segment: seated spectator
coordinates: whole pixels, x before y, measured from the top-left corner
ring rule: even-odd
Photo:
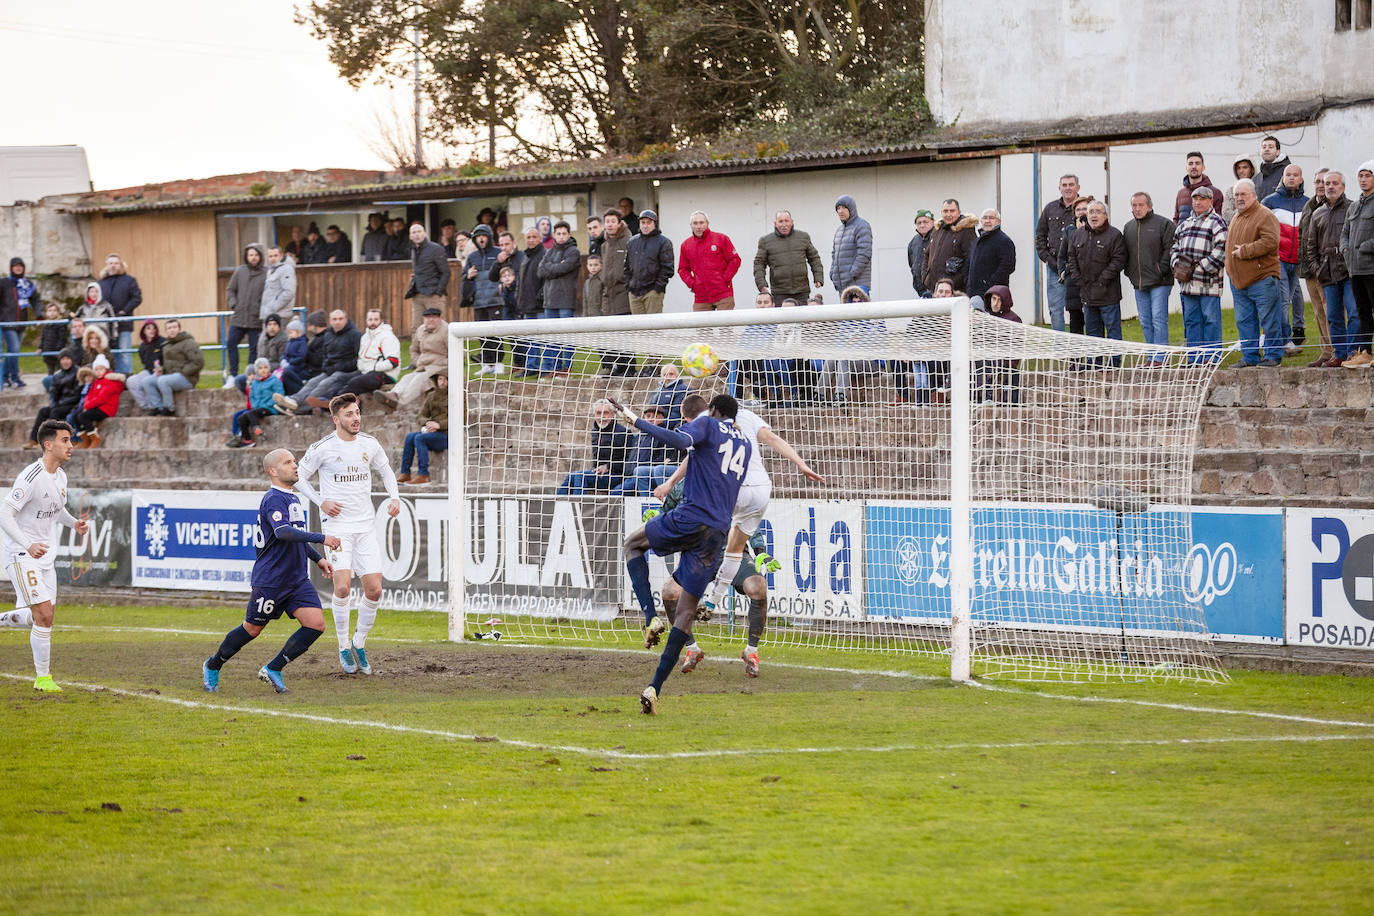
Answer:
[[[448,375],[446,369],[440,368],[433,373],[434,387],[425,398],[419,412],[419,429],[407,434],[404,441],[400,475],[396,478],[398,482],[422,485],[429,483],[429,451],[446,451],[448,447]],[[412,459],[418,460],[417,474],[413,478],[410,474]]]
[[[381,309],[369,309],[366,316],[366,328],[360,340],[357,358],[358,375],[349,381],[344,390],[357,395],[363,395],[374,392],[395,382],[400,360],[400,342],[389,324],[384,322]],[[328,408],[327,401],[322,407]]]
[[[602,399],[594,403],[592,412],[591,449],[592,469],[570,472],[555,491],[559,495],[581,495],[589,491],[608,492],[624,481],[632,438],[629,429],[615,421],[615,411],[608,400]]]
[[[50,383],[48,387],[50,404],[39,409],[26,448],[38,448],[37,437],[39,426],[48,419],[63,420],[80,406],[81,401],[82,385],[78,377],[78,368],[73,350],[63,348],[58,355],[58,369],[50,377]]]
[[[424,309],[422,323],[412,331],[410,354],[412,364],[411,371],[400,379],[390,392],[377,391],[373,393],[374,400],[391,410],[399,406],[409,409],[423,399],[433,386],[433,375],[440,370],[447,372],[448,350],[448,325],[443,321],[441,309],[435,307]]]
[[[305,337],[305,329],[299,319],[293,319],[288,323],[286,334],[287,342],[275,373],[282,380],[284,394],[291,395],[297,392],[304,383],[303,376],[308,375],[309,340]]]
[[[69,344],[69,332],[64,324],[44,324],[41,331],[39,347],[48,371],[49,376],[56,372],[59,364],[59,352]],[[45,320],[52,322],[60,321],[62,317],[61,308],[55,303],[49,302],[45,309]]]
[[[852,374],[866,374],[876,367],[869,361],[827,360],[822,363],[816,389],[817,397],[824,403],[845,404]],[[861,285],[853,285],[845,288],[841,293],[840,302],[844,304],[871,301],[868,290]],[[833,390],[833,397],[827,396]]]
[[[361,260],[365,262],[380,261],[385,260],[389,236],[383,218],[383,213],[375,212],[368,215],[367,226],[361,245]]]
[[[611,495],[628,495],[647,496],[652,494],[656,486],[670,479],[684,455],[681,451],[663,443],[646,433],[640,432],[626,466],[627,476],[622,482],[611,490]],[[660,426],[664,425],[667,413],[660,407],[651,403],[644,406],[641,415],[646,421]]]
[[[299,224],[293,224],[289,229],[291,241],[287,242],[283,249],[285,253],[290,255],[295,260],[297,264],[304,263],[303,256],[304,245],[306,236],[305,230]]]
[[[166,340],[160,335],[157,321],[147,320],[140,326],[138,354],[142,366],[142,370],[127,379],[126,385],[137,406],[149,413],[153,413],[152,405],[145,390],[146,386],[155,385],[156,376],[161,370],[162,350]]]
[[[204,356],[199,343],[190,333],[182,330],[180,320],[173,318],[165,322],[166,335],[162,350],[162,364],[160,370],[154,372],[153,384],[145,384],[142,388],[152,414],[169,417],[176,416],[173,393],[196,388],[204,363]]]
[[[263,328],[257,340],[256,349],[257,356],[266,358],[273,367],[277,367],[283,357],[290,336],[282,331],[282,322],[275,313],[265,317]],[[250,380],[249,372],[235,376],[234,381],[235,385],[242,393],[247,394]]]
[[[457,241],[458,232],[456,222],[449,217],[441,221],[439,235],[437,243],[444,248],[446,257],[452,259],[459,257],[458,251],[459,247]]]
[[[358,376],[358,356],[362,333],[341,309],[335,309],[329,316],[330,328],[322,335],[325,339],[325,356],[320,372],[304,384],[295,396],[275,395],[273,400],[284,413],[308,414],[314,409],[327,409],[328,401],[342,391],[352,379]],[[312,397],[324,403],[324,408],[317,408],[308,401]]]
[[[807,305],[820,305],[824,304],[824,296],[822,292],[817,291],[810,294],[807,300]]]
[[[79,370],[78,379],[89,384],[73,422],[79,441],[76,447],[85,448],[98,448],[104,440],[98,429],[99,424],[117,414],[120,397],[124,389],[124,375],[111,371],[108,357],[102,354],[97,356],[90,367]]]
[[[325,232],[325,263],[338,264],[349,263],[353,260],[351,240],[337,225],[329,225]]]
[[[259,357],[254,364],[254,378],[249,382],[248,407],[235,413],[232,419],[231,428],[235,434],[227,443],[229,447],[253,447],[262,432],[260,424],[264,417],[277,413],[273,395],[283,393],[282,381],[273,374],[272,364],[266,357]]]
[[[981,361],[975,364],[975,383],[978,400],[989,400],[1014,404],[1019,403],[1019,359]],[[1009,288],[1004,285],[993,285],[986,292],[985,300],[987,314],[1020,324],[1022,319],[1012,311],[1013,300]]]
[[[76,316],[83,319],[110,318],[116,317],[113,305],[105,299],[99,283],[91,280],[86,286],[83,304],[76,310]],[[108,333],[112,325],[111,323],[101,323],[99,326]]]
[[[670,429],[675,429],[683,423],[681,405],[689,390],[687,382],[682,379],[679,367],[673,363],[666,363],[661,366],[659,371],[661,383],[649,396],[649,402],[658,406],[665,412],[666,419],[665,426]]]
[[[321,309],[308,313],[305,323],[308,341],[306,362],[303,371],[294,363],[295,372],[299,377],[301,385],[320,374],[327,359],[328,347],[331,338],[328,333],[330,329],[330,321],[328,313]],[[289,388],[290,382],[284,378],[284,386]]]
[[[311,265],[328,263],[329,252],[325,241],[321,237],[318,227],[312,222],[307,231],[305,240],[301,247],[300,263],[304,265]]]
[[[109,349],[109,340],[105,328],[100,325],[92,325],[85,330],[82,346],[82,357],[79,365],[90,367],[97,356],[104,355],[108,361],[112,358]]]

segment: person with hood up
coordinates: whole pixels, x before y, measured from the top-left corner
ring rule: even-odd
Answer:
[[[401,349],[399,340],[389,324],[384,322],[381,309],[368,309],[365,319],[366,328],[359,341],[357,359],[358,374],[347,383],[343,390],[360,396],[367,395],[395,382],[400,362]],[[328,408],[328,401],[322,405],[312,403],[312,406]]]
[[[126,386],[138,407],[150,413],[154,412],[149,398],[145,390],[145,386],[155,384],[156,377],[162,370],[162,353],[165,341],[155,320],[147,320],[140,326],[138,355],[143,369],[126,380]]]
[[[1284,170],[1292,163],[1287,155],[1281,155],[1281,144],[1277,138],[1271,135],[1263,138],[1260,144],[1260,161],[1258,174],[1254,179],[1257,197],[1261,202],[1271,194],[1277,191],[1281,183]]]
[[[1014,404],[1019,403],[1019,359],[980,361],[975,367],[975,383],[978,400],[991,401]],[[1009,288],[1005,285],[993,285],[987,290],[984,298],[987,314],[1019,324],[1023,321],[1013,310],[1013,299]]]
[[[503,306],[499,278],[491,280],[490,270],[498,264],[498,252],[493,244],[493,234],[490,227],[484,224],[474,227],[472,238],[475,247],[463,264],[461,304],[474,310],[474,321],[500,321]],[[480,341],[479,359],[481,366],[476,375],[504,375],[507,369],[501,360],[501,345],[499,339],[485,338]]]
[[[81,400],[82,384],[78,377],[79,369],[75,354],[69,347],[60,351],[58,358],[58,367],[51,377],[51,382],[48,388],[49,404],[39,409],[26,448],[39,448],[37,438],[39,427],[48,419],[63,420],[80,406]]]
[[[1247,154],[1236,157],[1233,163],[1233,175],[1235,180],[1248,179],[1253,179],[1256,173],[1255,160]],[[1236,209],[1234,194],[1232,189],[1227,189],[1224,193],[1224,200],[1220,214],[1222,218],[1228,224],[1235,215]]]
[[[267,275],[265,247],[258,243],[251,243],[243,249],[243,263],[236,268],[226,288],[226,305],[233,313],[229,318],[225,341],[226,361],[224,372],[224,388],[234,387],[234,379],[239,373],[239,347],[246,337],[248,344],[248,360],[250,364],[257,360],[257,340],[262,328],[260,312]]]
[[[966,292],[971,298],[978,297],[981,302],[984,295],[993,285],[1009,285],[1011,274],[1016,270],[1016,250],[1014,242],[1001,228],[1002,218],[996,209],[989,208],[981,213],[980,226],[970,247],[968,261],[968,284]],[[986,308],[984,303],[974,307]]]
[[[36,310],[40,304],[34,283],[26,277],[26,266],[22,258],[11,258],[9,274],[0,281],[0,322],[16,322],[29,319],[29,308]],[[5,354],[3,370],[3,387],[22,388],[24,384],[19,375],[19,362],[17,354],[20,353],[24,328],[19,327],[4,327],[0,336]]]
[[[576,316],[578,297],[578,278],[581,268],[581,255],[571,234],[570,223],[560,219],[552,228],[554,245],[546,250],[536,269],[542,284],[544,307],[542,318],[570,318]],[[569,347],[544,347],[537,368],[544,373],[551,373],[559,377],[569,377],[574,351]]]
[[[1304,192],[1303,172],[1298,165],[1289,165],[1284,169],[1279,189],[1261,200],[1261,204],[1272,212],[1279,221],[1280,238],[1279,251],[1280,270],[1279,285],[1279,300],[1284,336],[1287,341],[1285,352],[1289,354],[1300,352],[1300,345],[1305,342],[1305,301],[1302,283],[1299,276],[1299,263],[1301,254],[1299,230],[1304,209],[1309,199]]]
[[[103,325],[92,325],[85,328],[80,349],[81,353],[78,365],[90,367],[97,356],[104,355],[109,361],[110,357],[108,337]],[[73,319],[73,325],[82,319]]]
[[[1214,193],[1213,201],[1222,200],[1222,190],[1214,184],[1205,173],[1205,161],[1201,151],[1191,151],[1186,154],[1186,170],[1181,189],[1176,193],[1174,221],[1176,227],[1193,214],[1192,208],[1193,192],[1199,187],[1207,187],[1212,189]],[[1215,205],[1212,212],[1217,213]]]
[[[873,248],[873,237],[870,224],[859,215],[854,197],[842,194],[835,202],[834,209],[840,223],[833,237],[830,278],[837,293],[851,286],[871,287]]]
[[[287,325],[285,335],[287,339],[278,368],[275,373],[282,381],[284,394],[289,396],[296,393],[303,386],[305,379],[311,375],[310,364],[310,347],[314,339],[307,336],[305,325],[298,319],[292,319]],[[321,311],[319,324],[314,327],[315,336],[321,335],[326,322]]]
[[[922,272],[922,281],[925,287],[933,291],[937,282],[943,278],[951,279],[956,290],[966,290],[968,278],[968,258],[978,220],[971,215],[963,215],[958,200],[951,198],[942,202],[941,217],[927,239],[923,254],[924,264]]]
[[[639,233],[629,239],[626,251],[626,280],[630,309],[633,314],[657,314],[662,312],[666,287],[674,272],[675,260],[673,244],[659,229],[657,212],[646,208],[639,215]]]
[[[111,303],[104,298],[103,291],[98,281],[92,281],[86,284],[83,302],[76,310],[76,317],[89,321],[97,319],[115,317],[114,309]],[[106,331],[107,336],[114,326],[114,322],[99,322],[99,326]]]
[[[742,264],[741,259],[728,236],[710,229],[708,216],[704,211],[698,210],[689,215],[691,234],[679,247],[678,276],[694,294],[693,311],[733,310],[735,306],[733,291],[733,279]]]
[[[258,316],[264,324],[270,316],[276,316],[283,326],[291,320],[296,296],[296,270],[294,261],[279,245],[267,248],[267,272]]]
[[[323,334],[325,351],[324,360],[319,373],[309,381],[293,396],[274,396],[274,402],[285,411],[303,415],[310,413],[315,406],[307,402],[312,397],[327,404],[329,399],[342,392],[349,382],[359,374],[358,363],[362,333],[342,309],[335,309],[329,315],[329,329]]]
[[[386,260],[387,249],[390,237],[387,231],[387,221],[382,213],[378,212],[368,214],[367,227],[361,245],[361,261],[366,262],[381,261]]]
[[[99,280],[103,296],[111,305],[116,316],[129,319],[142,302],[143,296],[137,280],[130,274],[122,257],[115,252],[107,256],[104,269]],[[131,345],[133,324],[131,320],[123,320],[110,330],[112,342],[117,332],[118,347],[113,354],[113,368],[119,373],[126,375],[132,371],[132,354]]]
[[[535,227],[539,234],[542,246],[546,249],[552,248],[555,243],[553,236],[553,222],[550,216],[544,215],[537,218]]]
[[[111,370],[109,360],[101,354],[94,361],[91,367],[78,370],[78,378],[82,384],[89,384],[73,423],[80,440],[76,448],[99,448],[104,439],[98,430],[98,425],[117,414],[120,396],[124,389],[124,375]]]
[[[418,419],[419,429],[408,433],[404,440],[400,472],[396,482],[423,485],[430,483],[429,468],[429,452],[434,451],[446,451],[448,447],[448,373],[446,368],[441,368],[434,373],[434,388],[429,391],[419,411]],[[412,459],[418,459],[417,473],[413,478],[410,474]]]

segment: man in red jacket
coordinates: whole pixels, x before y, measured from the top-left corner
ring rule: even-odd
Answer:
[[[689,216],[692,235],[680,245],[678,275],[694,295],[693,309],[697,311],[734,310],[734,301],[732,281],[742,263],[729,237],[721,233],[710,230],[708,216],[698,209]]]

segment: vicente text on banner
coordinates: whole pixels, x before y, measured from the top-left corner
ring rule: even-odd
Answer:
[[[136,490],[131,492],[130,519],[133,554],[131,586],[245,593],[251,590],[251,575],[259,536],[258,515],[261,493],[249,491],[162,491]]]

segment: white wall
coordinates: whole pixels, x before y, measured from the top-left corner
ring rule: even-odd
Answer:
[[[0,206],[8,206],[17,201],[37,201],[49,195],[79,193],[91,190],[90,177],[84,148],[77,146],[15,147],[0,147]]]
[[[1319,133],[1319,153],[1322,166],[1340,171],[1345,175],[1348,190],[1355,187],[1355,175],[1359,165],[1374,158],[1374,103],[1327,110],[1318,121]]]
[[[1374,30],[1335,32],[1332,0],[1209,0],[1156,0],[1145,4],[1128,0],[963,0],[929,0],[926,21],[926,94],[934,116],[943,123],[1060,120],[1078,115],[1114,115],[1317,98],[1367,97],[1374,92]]]
[[[737,308],[751,307],[754,294],[752,264],[759,238],[772,230],[773,213],[779,209],[790,209],[798,229],[809,232],[828,273],[823,293],[829,303],[838,301],[838,294],[829,281],[832,239],[839,224],[832,205],[841,194],[854,196],[859,214],[872,224],[874,236],[873,298],[898,299],[913,295],[905,248],[914,233],[915,210],[928,208],[938,214],[940,202],[949,196],[959,199],[965,212],[975,213],[988,206],[997,206],[997,159],[932,163],[860,167],[762,175],[664,180],[658,190],[663,232],[678,245],[689,234],[688,215],[697,208],[709,213],[712,228],[731,237],[743,262],[734,284]],[[691,309],[691,293],[675,278],[666,291],[665,308],[671,312]]]

